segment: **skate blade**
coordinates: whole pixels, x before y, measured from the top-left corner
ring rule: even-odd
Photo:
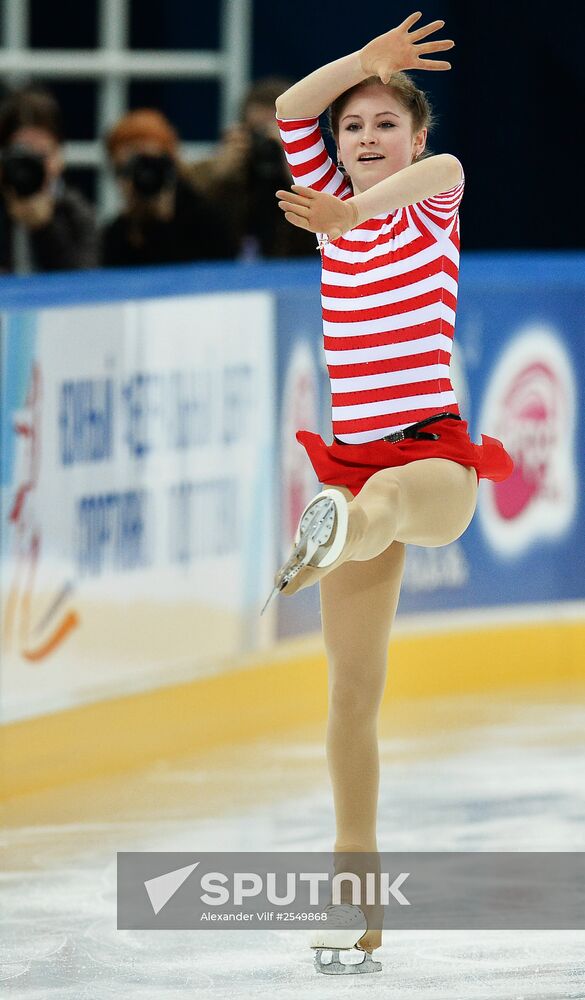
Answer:
[[[315,966],[318,972],[331,975],[368,974],[382,971],[382,966],[380,962],[374,961],[369,953],[356,948],[348,949],[337,949],[333,948],[327,949],[317,948],[315,952]]]
[[[269,596],[265,603],[265,604],[260,613],[260,616],[262,616],[268,607],[280,591],[282,587],[275,586]]]
[[[288,559],[278,572],[279,580],[270,594],[260,614],[261,617],[272,601],[301,569],[308,564],[315,552],[319,548],[319,544],[312,537],[313,532],[317,529],[330,511],[332,507],[328,504],[326,510],[318,510],[303,531],[299,540]]]
[[[295,561],[294,554],[281,569],[278,574],[279,578],[278,582],[274,587],[269,596],[260,614],[261,617],[267,608],[274,599],[294,577],[306,563]]]

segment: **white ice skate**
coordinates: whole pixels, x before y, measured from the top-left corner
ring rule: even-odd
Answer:
[[[261,616],[273,599],[294,577],[305,566],[325,567],[334,562],[340,554],[347,538],[348,518],[348,503],[342,491],[327,488],[313,498],[302,513],[295,535],[293,550],[289,558],[276,574],[276,583],[261,612]]]
[[[370,954],[359,947],[358,943],[367,930],[367,922],[364,914],[360,907],[351,904],[329,905],[324,910],[329,918],[312,933],[310,944],[315,951],[315,965],[318,972],[333,975],[357,974],[382,971],[381,963],[373,960]]]

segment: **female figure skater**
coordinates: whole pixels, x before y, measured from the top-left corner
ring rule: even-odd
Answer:
[[[425,40],[445,24],[440,20],[410,31],[423,14],[415,12],[394,29],[374,39],[362,49],[322,67],[289,89],[275,103],[286,155],[296,182],[289,191],[276,192],[288,222],[318,234],[322,258],[322,292],[325,355],[331,380],[333,443],[328,446],[319,435],[303,430],[295,435],[306,449],[323,489],[302,512],[291,556],[276,575],[274,593],[291,594],[318,581],[330,683],[327,754],[334,795],[336,822],[335,857],[377,856],[376,820],[378,787],[377,716],[385,682],[389,636],[398,601],[407,544],[442,547],[463,534],[475,513],[478,479],[504,480],[514,466],[500,441],[482,435],[482,445],[472,443],[448,377],[456,309],[459,250],[458,209],[465,185],[461,163],[451,154],[424,154],[431,117],[428,100],[403,70],[449,70],[450,63],[422,57],[453,47],[452,40]],[[377,971],[382,967],[370,955],[381,943],[381,927],[374,909],[341,906],[344,926],[335,931],[333,918],[313,939],[318,970],[333,973]],[[320,136],[318,116],[328,107],[338,154],[337,167],[329,157]]]

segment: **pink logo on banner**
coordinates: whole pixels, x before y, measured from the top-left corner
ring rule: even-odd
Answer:
[[[302,511],[319,487],[314,471],[305,450],[295,437],[296,431],[300,429],[317,430],[318,416],[318,375],[312,350],[308,342],[300,341],[295,346],[290,357],[284,383],[281,419],[281,501],[282,521],[281,544],[283,557],[288,556],[291,543]]]
[[[508,479],[498,484],[488,482],[480,495],[479,513],[484,530],[494,548],[504,554],[518,554],[539,539],[557,537],[566,531],[574,515],[576,491],[576,471],[574,455],[575,403],[576,395],[570,361],[559,337],[550,329],[537,326],[526,330],[511,342],[493,373],[486,394],[478,430],[502,440],[515,462],[514,471]]]
[[[503,401],[505,419],[504,424],[515,437],[515,468],[513,473],[495,492],[495,505],[501,517],[508,519],[519,517],[525,509],[539,497],[550,496],[555,492],[555,485],[548,474],[554,465],[552,456],[555,447],[562,447],[559,409],[563,409],[562,396],[564,388],[556,372],[548,363],[536,362],[529,365],[515,376]]]

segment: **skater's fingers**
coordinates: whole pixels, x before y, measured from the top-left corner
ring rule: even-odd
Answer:
[[[423,16],[421,11],[417,11],[407,17],[398,27],[406,27],[407,30]]]
[[[445,26],[445,21],[441,20],[437,20],[410,33],[409,37],[411,41],[418,41]]]
[[[433,52],[446,50],[454,47],[455,43],[453,40],[445,40],[441,41],[438,41],[426,43],[417,47],[417,53],[422,54],[432,53]]]
[[[302,218],[299,216],[289,212],[285,212],[285,219],[297,227],[309,230],[309,225],[307,219]]]
[[[310,215],[310,209],[301,205],[295,205],[285,201],[279,201],[277,206],[286,212],[284,213],[293,211],[295,215],[308,219]]]
[[[429,70],[449,70],[452,68],[451,64],[452,63],[432,60],[419,59],[415,68],[419,68]]]
[[[291,191],[306,198],[310,200],[316,198],[318,193],[311,188],[300,185],[293,184],[291,187]]]
[[[277,192],[277,196],[280,196],[281,201],[285,201],[293,205],[308,207],[310,203],[306,197],[295,194],[291,192]]]

